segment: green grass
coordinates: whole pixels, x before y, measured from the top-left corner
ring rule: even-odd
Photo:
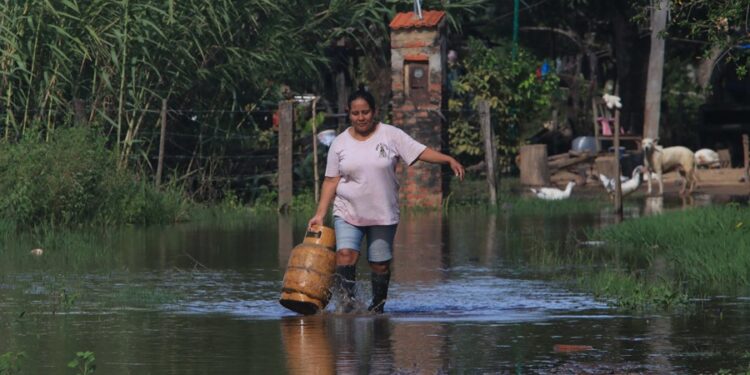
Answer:
[[[489,204],[489,195],[486,180],[478,178],[468,178],[463,181],[452,179],[450,187],[450,195],[446,200],[445,209],[463,209],[495,211],[517,215],[534,215],[557,216],[600,212],[604,208],[611,204],[603,195],[601,199],[591,199],[591,197],[578,197],[574,196],[566,200],[552,201],[541,200],[530,196],[522,198],[521,193],[528,189],[520,184],[518,177],[505,177],[500,179],[497,193],[498,201],[494,206]]]
[[[311,216],[313,215],[317,207],[317,203],[315,200],[313,191],[309,189],[305,189],[294,194],[289,208],[290,212],[303,213],[309,214]],[[274,213],[278,211],[277,191],[270,191],[258,197],[250,206],[250,210],[257,214],[263,214]]]
[[[617,307],[629,310],[635,310],[670,309],[683,306],[688,302],[688,295],[680,289],[674,281],[664,279],[648,280],[626,271],[614,269],[608,269],[580,276],[577,280],[577,287],[593,293],[595,297],[609,301]]]
[[[468,178],[463,181],[451,180],[450,191],[449,195],[445,197],[442,209],[452,210],[456,209],[487,210],[497,210],[507,213],[523,215],[563,215],[598,212],[611,203],[606,198],[594,199],[583,197],[573,197],[567,200],[555,201],[545,201],[529,197],[519,198],[519,194],[524,188],[516,177],[509,177],[500,179],[500,184],[498,188],[498,201],[495,206],[489,205],[486,180],[477,178]],[[277,209],[277,196],[276,191],[271,191],[260,196],[248,206],[243,206],[231,196],[223,201],[212,205],[199,207],[191,211],[191,217],[209,217],[241,214],[262,214],[275,213]],[[294,194],[290,208],[291,212],[313,215],[317,206],[313,193],[309,188]],[[432,207],[409,207],[402,204],[402,212],[407,213],[416,213],[436,210]]]
[[[548,201],[532,198],[509,198],[502,202],[499,207],[508,212],[519,215],[564,215],[599,212],[610,203],[606,201],[573,197],[565,200],[553,201]]]
[[[646,263],[653,267],[656,259],[661,259],[665,269],[661,273],[667,272],[687,290],[695,294],[730,293],[747,287],[750,283],[750,209],[732,205],[671,212],[661,215],[626,221],[619,225],[603,228],[593,233],[592,238],[604,240],[621,251],[624,257],[630,257]]]
[[[77,272],[116,267],[121,262],[120,255],[112,251],[113,245],[112,231],[107,228],[98,228],[64,229],[52,227],[51,225],[39,225],[30,230],[17,231],[12,224],[3,224],[0,220],[0,255],[4,261],[0,263],[0,273],[16,271],[20,269],[40,269],[49,271],[53,270],[61,272]],[[36,248],[43,249],[43,255],[38,257],[30,254],[30,250]]]
[[[531,266],[553,278],[568,280],[573,288],[591,293],[615,306],[629,310],[660,310],[687,306],[691,298],[746,293],[750,286],[750,210],[746,207],[730,205],[669,212],[661,215],[628,220],[619,224],[589,231],[587,239],[603,241],[605,246],[577,246],[577,241],[571,237],[566,245],[556,248],[540,243],[528,251]]]

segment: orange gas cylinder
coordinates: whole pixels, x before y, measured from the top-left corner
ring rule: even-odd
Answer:
[[[335,233],[333,229],[325,226],[313,226],[306,234],[302,244],[297,245],[291,252],[284,278],[280,302],[283,306],[293,311],[306,315],[313,314],[326,307],[331,297],[331,286],[336,263],[335,250]]]

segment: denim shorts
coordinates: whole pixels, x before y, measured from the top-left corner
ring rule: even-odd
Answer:
[[[358,226],[350,224],[340,217],[334,216],[334,222],[337,250],[344,249],[350,249],[359,252],[363,237],[367,236],[367,250],[369,262],[385,262],[390,261],[393,257],[393,245],[397,224],[389,225]]]

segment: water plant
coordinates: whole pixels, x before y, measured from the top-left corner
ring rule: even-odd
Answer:
[[[6,352],[0,356],[0,375],[13,375],[21,373],[21,364],[24,358],[26,357],[25,352]]]
[[[102,228],[65,228],[53,227],[49,224],[41,224],[30,230],[4,232],[0,224],[0,252],[4,260],[0,265],[0,272],[11,272],[23,269],[31,270],[40,269],[46,271],[65,272],[76,272],[94,269],[110,269],[117,266],[121,260],[122,254],[112,250],[126,231],[125,227],[119,231]],[[29,249],[39,248],[43,249],[43,256],[33,256],[29,254]]]
[[[95,358],[96,360],[94,353],[90,351],[86,351],[84,352],[77,352],[75,358],[69,362],[67,366],[72,369],[76,369],[78,375],[89,375],[94,373],[96,369]]]
[[[617,307],[629,310],[667,310],[685,305],[689,301],[686,293],[680,290],[679,286],[674,281],[663,279],[648,281],[619,270],[604,270],[595,273],[580,276],[578,280],[578,287],[592,292],[596,297],[610,301]]]
[[[79,294],[76,292],[69,291],[65,289],[62,289],[51,294],[52,302],[52,311],[54,315],[58,311],[69,311],[75,304],[79,297]]]

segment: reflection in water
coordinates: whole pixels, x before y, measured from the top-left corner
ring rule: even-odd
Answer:
[[[662,196],[656,196],[652,197],[646,197],[645,202],[643,213],[644,216],[648,216],[662,214],[663,210],[664,201]]]
[[[293,231],[292,218],[287,214],[278,214],[278,246],[279,266],[282,270],[286,268],[291,251],[294,246],[293,237]]]
[[[487,224],[485,248],[481,264],[488,265],[492,263],[494,259],[496,251],[496,243],[497,229],[496,227],[497,215],[495,212],[491,212],[488,217]]]
[[[281,330],[286,359],[286,366],[289,374],[334,374],[334,359],[326,329],[327,323],[323,315],[311,315],[313,316],[293,317],[286,318],[281,321]]]
[[[651,324],[647,325],[648,329],[650,352],[655,354],[647,357],[649,362],[654,368],[658,368],[665,373],[674,373],[675,370],[670,360],[670,353],[679,352],[670,339],[673,335],[672,328],[672,318],[666,317],[656,317],[651,320]]]
[[[392,338],[395,356],[395,364],[396,368],[403,371],[416,368],[420,374],[438,374],[445,365],[440,358],[445,358],[442,354],[448,353],[446,338],[446,326],[435,324],[414,324],[404,323],[402,324],[394,325]]]
[[[740,197],[728,195],[711,195],[703,193],[696,193],[691,195],[679,196],[648,196],[644,198],[643,208],[641,214],[643,216],[657,215],[669,210],[683,210],[692,208],[705,207],[720,205],[735,201],[739,198],[739,202],[746,203],[748,197]]]
[[[712,205],[713,203],[713,198],[711,195],[707,194],[694,194],[694,206],[697,207],[707,207]]]
[[[693,195],[683,195],[685,196],[681,196],[682,205],[682,209],[687,209],[693,207],[695,202]]]
[[[426,214],[420,214],[400,222],[397,230],[394,247],[393,282],[400,283],[427,282],[436,282],[442,279],[443,260],[449,258],[442,253],[448,247],[443,244],[448,239],[444,238],[443,217],[442,210]]]
[[[331,335],[333,339],[333,347],[336,354],[335,363],[336,373],[345,374],[390,374],[394,373],[394,362],[392,346],[391,327],[390,321],[384,316],[375,317],[371,316],[329,316],[329,321],[333,328]]]

